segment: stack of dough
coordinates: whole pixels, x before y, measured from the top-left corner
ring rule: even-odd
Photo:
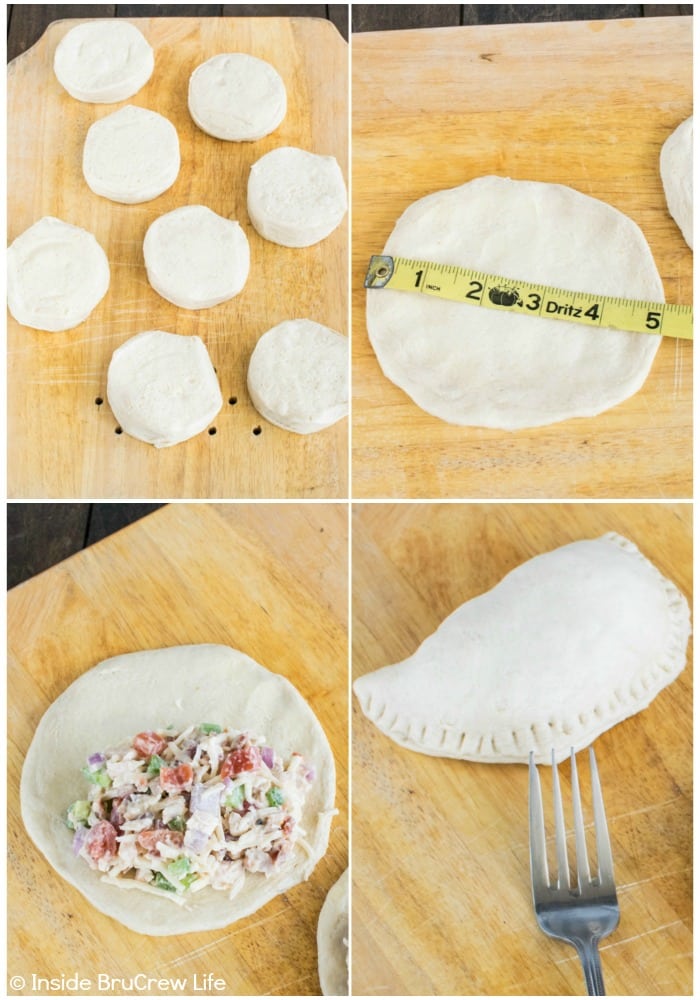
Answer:
[[[282,322],[264,334],[258,342],[250,359],[247,382],[253,404],[261,415],[278,426],[302,434],[315,432],[331,425],[348,413],[348,343],[344,336],[307,318]]]
[[[109,366],[107,394],[110,406],[122,429],[132,436],[161,448],[184,441],[203,431],[219,410],[223,402],[217,378],[206,348],[198,336],[187,337],[154,330],[143,332],[129,339],[114,352]]]
[[[269,152],[252,166],[248,183],[247,202],[250,219],[257,232],[266,239],[281,245],[294,248],[310,246],[327,237],[341,222],[347,210],[347,193],[340,167],[334,157],[317,155],[294,147],[280,147]]]
[[[149,283],[163,298],[182,308],[199,309],[212,307],[237,295],[245,285],[250,268],[250,255],[247,237],[238,223],[222,217],[202,205],[189,205],[174,210],[156,219],[147,230],[143,248]]]
[[[93,235],[81,228],[47,215],[38,221],[15,240],[7,250],[8,278],[7,292],[9,311],[20,324],[41,330],[54,332],[72,329],[85,320],[107,292],[110,280],[109,264],[105,253]]]
[[[149,80],[154,68],[153,50],[138,29],[126,20],[106,19],[80,24],[69,31],[57,46],[54,58],[54,71],[60,83],[71,96],[78,100],[90,103],[114,103],[131,97]]]
[[[83,171],[86,181],[93,192],[115,201],[128,204],[145,202],[157,197],[175,183],[180,167],[180,151],[177,133],[170,121],[156,112],[129,105],[95,122],[88,131],[83,152]]]
[[[250,141],[259,139],[274,131],[284,119],[287,108],[286,90],[281,77],[268,62],[244,53],[226,53],[215,56],[199,66],[189,80],[188,105],[191,116],[199,128],[216,138],[232,141]]]

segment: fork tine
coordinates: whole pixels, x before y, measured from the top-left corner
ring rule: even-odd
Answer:
[[[571,755],[572,792],[574,820],[578,884],[579,890],[583,889],[585,885],[590,883],[590,872],[586,846],[583,816],[574,748],[572,746]]]
[[[556,851],[558,868],[557,883],[557,888],[568,888],[570,884],[570,877],[567,854],[565,821],[557,765],[555,759],[555,752],[553,748],[552,754],[553,792],[554,807]]]
[[[534,754],[531,750],[529,757],[529,815],[530,837],[530,857],[533,888],[549,886],[549,876],[547,864],[545,830],[540,781],[537,769],[534,763]]]
[[[598,862],[598,877],[600,885],[614,886],[614,880],[612,854],[600,781],[594,749],[590,746],[589,754],[591,777],[594,820],[596,836],[596,850]]]

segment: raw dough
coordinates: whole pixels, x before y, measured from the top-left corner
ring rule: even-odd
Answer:
[[[110,271],[106,254],[93,235],[85,230],[47,215],[14,240],[7,252],[8,274],[8,306],[12,315],[20,324],[42,330],[54,332],[72,329],[84,321],[103,298],[109,287]]]
[[[626,539],[611,532],[595,540],[577,541],[530,560],[508,573],[496,587],[458,607],[409,659],[357,678],[354,688],[364,713],[385,733],[401,745],[427,754],[486,762],[526,761],[532,749],[538,762],[550,763],[553,747],[558,761],[591,743],[600,733],[646,707],[684,668],[690,631],[689,610],[685,597]]]
[[[90,103],[114,103],[131,97],[149,80],[154,68],[153,50],[139,30],[128,21],[111,18],[81,23],[70,30],[58,44],[54,58],[54,71],[60,83],[71,96],[78,100]]]
[[[143,248],[149,282],[160,295],[181,308],[200,309],[214,306],[235,296],[243,289],[249,273],[250,255],[247,237],[238,223],[220,216],[203,205],[189,205],[174,210],[156,219],[147,230]]]
[[[369,337],[385,375],[408,394],[424,410],[450,423],[508,429],[535,427],[577,416],[594,416],[634,394],[644,383],[661,340],[658,336],[585,327],[560,321],[499,312],[416,293],[367,289],[367,322]],[[663,287],[647,243],[636,224],[609,205],[563,186],[489,176],[420,199],[403,213],[383,250],[386,254],[450,264],[562,288],[663,302]]]
[[[306,319],[284,321],[267,331],[259,340],[250,359],[247,379],[250,396],[258,412],[272,423],[289,430],[304,434],[324,429],[344,417],[348,411],[348,342],[344,336],[316,322]]]
[[[143,108],[129,105],[93,123],[88,131],[83,151],[83,172],[87,183],[93,192],[117,202],[130,204],[148,201],[159,196],[175,182],[180,168],[180,151],[177,133],[170,121],[157,113]]]
[[[321,989],[324,996],[347,996],[349,991],[348,974],[349,906],[349,874],[347,868],[329,891],[321,909],[317,929],[318,964]]]
[[[284,677],[269,671],[239,651],[220,645],[195,645],[145,651],[114,657],[83,674],[50,706],[40,722],[26,756],[20,788],[22,816],[29,835],[57,872],[86,897],[96,908],[143,935],[168,935],[221,928],[255,911],[276,896],[308,878],[327,847],[335,794],[335,771],[332,753],[324,732],[308,703]],[[72,835],[62,820],[68,803],[83,797],[85,782],[80,772],[89,754],[133,738],[133,733],[173,725],[177,728],[205,720],[260,734],[284,757],[297,750],[315,767],[316,776],[305,804],[304,827],[309,853],[297,846],[295,863],[270,876],[250,874],[242,891],[231,901],[226,894],[207,887],[180,906],[158,896],[108,885],[71,850]]]
[[[109,365],[107,391],[109,405],[123,430],[134,437],[159,447],[166,447],[186,440],[203,431],[220,409],[223,402],[217,378],[205,345],[198,336],[189,337],[155,330],[137,334],[115,350]]]
[[[660,161],[660,171],[669,212],[680,229],[687,244],[692,249],[693,241],[693,117],[691,116],[679,125],[673,133],[666,140],[661,150]]]
[[[219,139],[238,141],[257,140],[274,131],[284,119],[287,108],[286,92],[283,80],[273,66],[261,59],[244,53],[226,53],[212,57],[194,71],[189,81],[188,105],[191,116],[201,130]]]
[[[247,201],[250,219],[257,232],[266,239],[284,246],[298,248],[312,245],[327,237],[341,222],[347,211],[347,193],[340,167],[334,157],[317,155],[295,147],[280,147],[269,152],[252,165],[248,183]]]

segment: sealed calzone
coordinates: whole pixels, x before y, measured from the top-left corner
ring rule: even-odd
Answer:
[[[610,727],[647,706],[684,668],[690,628],[688,603],[680,591],[653,566],[631,542],[613,533],[600,538],[575,542],[531,559],[508,574],[496,587],[458,607],[408,659],[360,677],[353,686],[365,715],[401,746],[433,755],[487,762],[526,761],[533,750],[537,761],[550,763],[552,748],[560,761],[573,749],[581,749]]]

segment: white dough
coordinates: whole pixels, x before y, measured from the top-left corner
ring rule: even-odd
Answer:
[[[188,96],[188,105],[191,116],[199,128],[216,138],[233,141],[250,141],[259,139],[274,131],[284,119],[288,107],[284,83],[278,72],[266,61],[244,53],[225,53],[213,57],[197,67],[190,78]]]
[[[87,183],[93,192],[117,202],[129,204],[145,202],[158,197],[175,182],[180,168],[180,151],[177,133],[171,122],[156,112],[129,105],[93,123],[87,133],[83,151],[83,172]]]
[[[185,309],[198,309],[209,308],[234,297],[243,289],[249,273],[250,255],[247,237],[238,223],[220,216],[203,205],[189,205],[174,210],[156,219],[147,230],[143,247],[148,279],[155,291],[170,302]]]
[[[170,446],[186,440],[203,431],[220,409],[223,402],[217,378],[205,345],[198,336],[189,337],[155,330],[138,333],[114,351],[108,370],[107,396],[110,406],[122,429],[132,436],[160,448]]]
[[[112,103],[124,100],[134,95],[151,77],[154,66],[153,50],[139,30],[128,21],[110,18],[82,23],[71,29],[58,44],[54,58],[54,71],[60,83],[71,96],[78,100],[90,103]]]
[[[347,996],[349,991],[348,972],[349,913],[349,873],[347,868],[329,891],[320,912],[317,928],[318,965],[320,985],[324,996]]]
[[[54,332],[72,329],[84,321],[103,298],[109,287],[110,271],[106,254],[93,235],[86,230],[46,215],[12,242],[7,252],[8,274],[8,306],[12,315],[20,324],[42,330]]]
[[[529,300],[524,300],[519,316],[415,293],[367,289],[367,323],[370,340],[385,375],[428,412],[450,423],[509,429],[535,427],[578,416],[594,416],[637,392],[646,378],[662,338],[657,336],[581,326],[554,319],[525,316]],[[421,198],[403,213],[383,250],[385,254],[455,265],[492,274],[572,290],[663,302],[663,286],[644,236],[633,221],[609,205],[564,186],[489,176]]]
[[[324,429],[344,417],[348,411],[348,339],[323,325],[307,319],[283,321],[265,333],[258,341],[249,362],[247,384],[252,401],[259,413],[272,423],[297,433],[304,434]]]
[[[493,589],[460,605],[405,661],[363,675],[353,685],[363,711],[384,733],[403,746],[431,755],[489,762],[526,762],[532,750],[538,762],[550,763],[553,749],[558,761],[590,744],[602,732],[646,707],[685,667],[691,615],[684,595],[628,540],[612,532],[594,540],[577,541],[531,559],[508,573]]]
[[[20,792],[22,817],[29,835],[59,875],[80,891],[90,904],[138,933],[155,936],[188,934],[224,927],[247,916],[308,878],[327,848],[335,799],[335,764],[328,740],[310,705],[284,676],[270,671],[240,651],[222,645],[204,644],[140,651],[112,657],[80,675],[47,710],[38,725],[23,765]],[[72,852],[72,834],[65,824],[66,807],[85,794],[85,779],[81,772],[89,755],[118,745],[141,731],[173,726],[178,729],[208,721],[264,736],[283,758],[299,751],[317,772],[306,799],[302,819],[306,849],[297,843],[289,863],[270,875],[247,873],[244,886],[233,898],[208,886],[190,896],[181,907],[160,895],[109,883]],[[130,938],[134,950],[139,943]]]
[[[284,246],[298,248],[312,245],[327,237],[341,222],[347,211],[347,193],[341,170],[334,157],[317,155],[294,147],[279,147],[269,152],[252,165],[248,183],[247,201],[250,219],[257,232],[266,239]]]
[[[679,227],[688,246],[692,249],[693,241],[693,117],[691,116],[679,125],[667,139],[662,147],[660,157],[660,171],[669,213]]]

